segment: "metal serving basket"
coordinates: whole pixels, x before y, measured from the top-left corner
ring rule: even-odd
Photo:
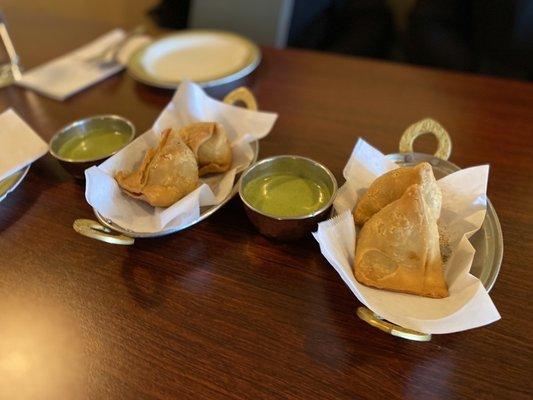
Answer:
[[[403,133],[399,145],[399,153],[388,154],[387,157],[401,166],[415,165],[421,162],[427,162],[432,165],[436,180],[462,169],[448,160],[451,154],[452,146],[450,137],[444,128],[434,120],[427,118],[412,125]],[[492,288],[498,275],[503,255],[503,238],[501,228],[497,214],[489,199],[487,197],[487,210],[484,222],[479,230],[469,239],[476,252],[471,266],[470,273],[478,278],[489,292]],[[366,307],[359,307],[356,312],[359,317],[376,328],[396,336],[411,340],[422,341],[431,341],[431,335],[407,329],[384,320]],[[413,143],[415,139],[424,134],[432,134],[437,138],[438,146],[435,155],[413,152]]]

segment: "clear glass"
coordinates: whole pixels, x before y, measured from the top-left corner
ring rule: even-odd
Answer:
[[[0,9],[0,11],[0,63],[0,87],[8,85],[20,78],[19,59],[9,35],[5,21],[4,15]]]

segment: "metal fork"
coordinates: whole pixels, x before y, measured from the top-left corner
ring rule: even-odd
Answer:
[[[83,60],[88,63],[95,64],[102,67],[109,66],[118,63],[118,54],[119,52],[129,40],[135,36],[145,33],[145,26],[138,26],[126,34],[123,38],[116,42],[110,45],[105,48],[100,52],[94,55]]]

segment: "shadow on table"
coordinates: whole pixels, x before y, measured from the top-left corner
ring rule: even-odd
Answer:
[[[164,304],[169,287],[170,282],[172,279],[170,272],[159,266],[148,257],[148,252],[146,257],[143,257],[138,253],[147,252],[149,247],[150,252],[157,252],[157,248],[163,245],[167,238],[159,238],[155,239],[137,239],[136,243],[132,247],[128,249],[128,255],[121,268],[121,275],[126,286],[133,300],[143,308],[155,308]]]
[[[193,232],[189,229],[170,235],[153,238],[137,239],[134,245],[128,248],[128,254],[122,265],[121,276],[133,300],[144,308],[156,308],[164,305],[178,284],[181,289],[191,292],[198,291],[203,283],[197,275],[203,271],[200,260],[205,259],[205,243],[201,240],[196,240],[194,235],[199,232]]]
[[[33,163],[27,175],[13,192],[9,193],[6,197],[0,204],[0,232],[7,229],[19,220],[28,212],[37,201],[42,193],[54,185],[63,181],[71,179],[69,175],[61,168],[55,159],[48,155]]]
[[[377,354],[387,353],[398,361],[404,363],[406,367],[403,371],[404,377],[418,377],[424,374],[423,368],[419,368],[419,364],[428,365],[443,372],[451,368],[447,355],[441,353],[442,348],[461,341],[461,336],[468,333],[458,333],[447,335],[433,335],[432,340],[428,342],[417,342],[395,337],[376,328],[359,319],[356,314],[356,309],[362,305],[338,277],[334,280],[325,280],[321,295],[327,310],[324,316],[332,325],[326,330],[319,330],[315,329],[307,335],[306,351],[315,361],[325,364],[333,368],[339,368],[343,363],[361,366],[375,364]],[[337,275],[333,268],[324,260],[325,265],[331,269],[331,274]],[[415,391],[419,389],[415,385],[409,389]]]

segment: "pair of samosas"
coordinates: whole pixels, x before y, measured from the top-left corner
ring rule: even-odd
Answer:
[[[222,125],[214,122],[198,122],[186,126],[178,131],[166,130],[162,132],[158,146],[147,151],[139,168],[135,171],[127,173],[120,171],[115,174],[115,178],[119,185],[125,193],[133,197],[147,202],[153,206],[166,207],[173,204],[194,190],[199,185],[199,177],[208,173],[223,172],[229,170],[232,162],[232,151],[225,131]]]
[[[403,167],[390,171],[376,179],[358,203],[354,213],[355,223],[363,226],[358,235],[354,267],[355,277],[361,283],[375,288],[408,293],[429,297],[438,298],[448,297],[448,289],[444,277],[443,266],[439,244],[439,234],[437,224],[441,209],[442,195],[433,174],[432,167],[427,163],[422,163],[414,167]]]

